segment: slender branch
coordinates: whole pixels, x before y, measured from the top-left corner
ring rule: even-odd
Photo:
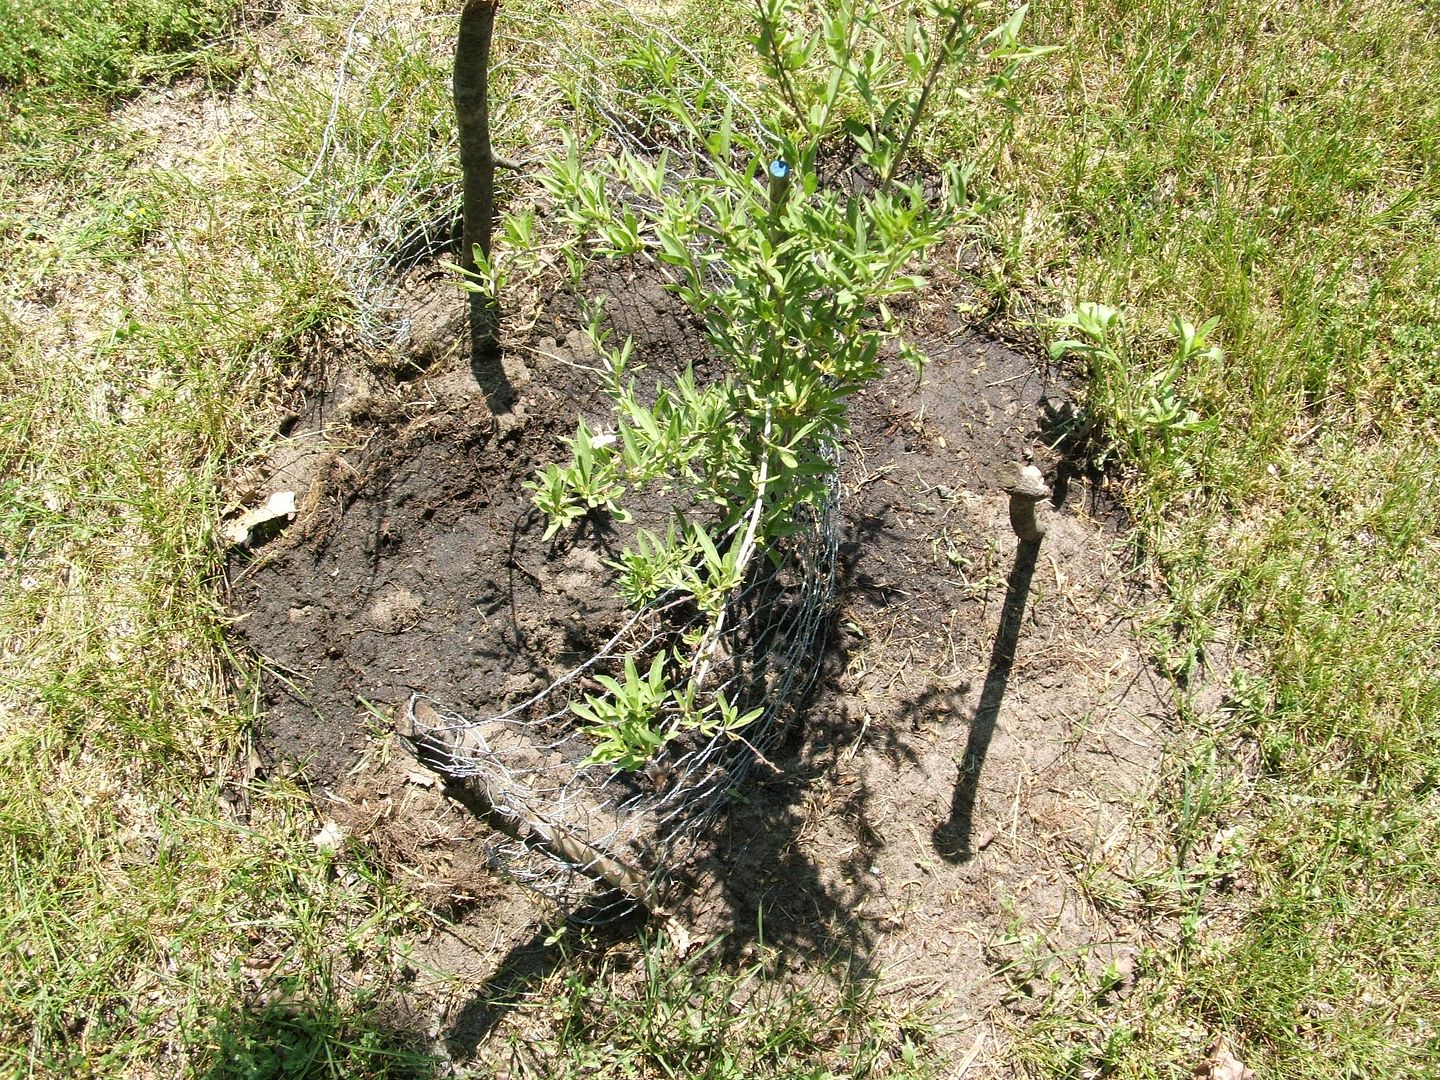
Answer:
[[[524,771],[514,771],[506,763],[534,754],[534,746],[515,741],[514,730],[497,721],[463,726],[445,719],[419,695],[412,695],[397,724],[397,734],[408,743],[421,765],[445,779],[446,793],[503,833],[524,845],[539,848],[654,912],[658,903],[654,880],[614,838],[622,821],[604,806],[581,799],[557,800],[526,781]]]
[[[488,260],[490,254],[494,211],[494,171],[496,164],[491,145],[489,124],[488,71],[494,21],[500,0],[466,0],[460,16],[453,76],[453,91],[459,136],[461,164],[464,177],[464,208],[462,266],[471,272],[477,268],[473,250],[478,247]]]
[[[921,92],[908,120],[906,129],[880,187],[883,191],[889,188],[900,165],[903,161],[941,70],[948,62],[961,28],[959,17],[953,19],[922,86]]]
[[[789,77],[787,69],[781,56],[775,34],[771,33],[768,38],[770,57],[776,72],[777,82],[783,99],[794,115],[797,125],[804,126],[805,119]],[[756,4],[759,11],[758,17],[763,24],[766,18],[762,4]]]
[[[763,514],[765,494],[770,480],[768,442],[771,431],[771,417],[767,408],[763,439],[768,447],[762,458],[757,485],[757,495],[748,516],[746,531],[740,542],[736,563],[738,579],[742,584],[755,550],[755,540],[760,520]],[[714,650],[724,629],[728,607],[722,608],[715,622],[701,643],[695,655],[696,660],[703,660],[694,682],[697,693],[701,688],[712,664]]]

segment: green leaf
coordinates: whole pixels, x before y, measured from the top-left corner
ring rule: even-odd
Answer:
[[[605,723],[595,709],[589,703],[571,702],[570,710],[582,719],[592,724],[601,725]]]

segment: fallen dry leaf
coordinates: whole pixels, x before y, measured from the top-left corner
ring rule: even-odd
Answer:
[[[665,915],[662,925],[666,933],[670,948],[675,958],[682,959],[691,951],[695,944],[689,930],[679,919],[672,915]]]
[[[226,538],[236,544],[247,544],[258,529],[280,520],[292,518],[297,512],[296,497],[294,491],[275,491],[263,506],[249,511],[225,526],[223,531]]]
[[[1199,1080],[1256,1080],[1256,1074],[1246,1066],[1229,1050],[1221,1036],[1217,1036],[1212,1043],[1206,1059],[1194,1071],[1194,1076]]]
[[[332,819],[327,819],[323,826],[312,838],[312,842],[320,851],[333,851],[342,843],[347,834],[346,830]]]

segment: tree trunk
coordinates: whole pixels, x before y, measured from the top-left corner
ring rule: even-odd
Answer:
[[[463,221],[461,266],[470,271],[476,270],[475,249],[490,258],[494,217],[494,180],[496,163],[490,140],[488,82],[489,57],[498,0],[465,0],[460,19],[453,75],[453,93],[457,119],[463,182]],[[508,411],[509,387],[500,364],[498,297],[485,293],[469,293],[469,316],[472,350],[472,369],[488,395],[500,394]]]

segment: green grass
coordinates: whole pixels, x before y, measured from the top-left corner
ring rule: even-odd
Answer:
[[[920,1013],[896,1013],[877,998],[872,977],[850,977],[842,971],[787,972],[788,958],[763,947],[761,960],[741,964],[717,963],[707,949],[683,963],[674,959],[663,941],[645,942],[638,957],[628,949],[610,955],[583,942],[563,948],[567,957],[555,970],[515,993],[506,1001],[525,1037],[510,1037],[498,1060],[514,1055],[535,1075],[560,1078],[682,1077],[705,1080],[769,1077],[786,1080],[861,1080],[881,1076],[910,1080],[937,1075],[924,1047],[937,1018]]]
[[[221,59],[208,45],[229,29],[241,5],[235,0],[202,0],[196,3],[178,3],[173,0],[145,0],[120,4],[89,0],[5,0],[0,5],[0,88],[41,91],[90,104],[132,91],[147,80],[165,77]]]
[[[413,1038],[392,1031],[335,976],[335,955],[386,955],[385,935],[413,918],[413,901],[367,865],[362,852],[322,855],[308,841],[317,824],[307,800],[280,786],[256,788],[247,825],[239,825],[220,797],[242,754],[249,717],[231,682],[215,585],[223,554],[214,534],[229,478],[273,429],[274,397],[299,374],[320,330],[347,312],[329,269],[271,197],[282,177],[274,160],[229,142],[190,149],[197,182],[156,167],[151,137],[105,112],[110,95],[135,92],[144,76],[190,67],[230,6],[93,6],[102,36],[76,34],[36,52],[5,37],[7,75],[24,63],[0,160],[0,302],[0,624],[5,627],[0,673],[0,1072],[9,1075],[418,1076]],[[121,32],[130,51],[102,71],[88,68],[87,46],[116,50]],[[81,6],[33,10],[18,30],[34,32],[40,19],[80,17]],[[262,990],[284,1004],[256,1005]]]
[[[1169,842],[1167,856],[1133,880],[1088,879],[1094,901],[1154,933],[1134,993],[1116,1002],[1097,985],[1060,993],[1013,1035],[1018,1064],[1039,1075],[1187,1077],[1217,1032],[1263,1077],[1426,1076],[1440,1069],[1440,749],[1440,240],[1440,26],[1424,3],[1202,5],[1084,0],[1033,6],[1027,38],[1063,45],[1016,85],[1021,113],[955,111],[950,137],[986,163],[990,191],[1010,200],[988,224],[982,294],[995,316],[1049,340],[1048,318],[1090,299],[1125,309],[1128,331],[1090,376],[1089,403],[1118,443],[1141,551],[1163,573],[1169,595],[1152,637],[1178,683],[1201,679],[1227,643],[1245,652],[1221,709],[1191,713],[1164,775],[1168,800],[1139,810]],[[273,430],[274,402],[328,330],[354,316],[323,255],[333,228],[380,216],[399,230],[453,190],[454,175],[426,125],[443,111],[443,25],[428,20],[420,48],[393,30],[359,46],[373,101],[344,102],[331,150],[308,184],[279,201],[315,163],[328,113],[329,67],[355,8],[314,13],[287,38],[260,121],[194,150],[184,177],[154,167],[151,142],[110,111],[154,77],[234,71],[245,43],[226,43],[236,5],[158,3],[7,5],[0,16],[0,529],[0,1071],[22,1075],[423,1076],[414,1045],[338,973],[337,958],[359,958],[387,984],[391,936],[424,916],[359,849],[317,854],[312,809],[284,785],[261,786],[243,827],[220,803],[250,717],[231,680],[214,586],[227,481]],[[913,1041],[918,1062],[890,1068],[924,1075],[923,1023],[885,1014],[864,990],[794,982],[774,971],[666,964],[647,952],[634,972],[588,953],[516,1002],[536,1052],[556,1074],[837,1076]],[[1206,423],[1182,432],[1144,418],[1142,388],[1171,362],[1171,316],[1216,317],[1223,362],[1199,357],[1176,373],[1174,393]],[[523,48],[499,77],[513,91],[500,127],[509,152],[542,142],[552,98],[526,88],[522,64],[545,61]],[[720,5],[688,5],[675,18],[707,57],[733,62],[735,22]],[[274,999],[256,1001],[257,969]]]
[[[1126,308],[1133,331],[1119,371],[1093,371],[1096,409],[1123,399],[1113,381],[1143,382],[1165,365],[1172,348],[1164,329],[1172,315],[1219,316],[1223,361],[1200,360],[1179,373],[1178,394],[1214,427],[1176,438],[1172,453],[1138,456],[1129,494],[1145,551],[1164,571],[1171,593],[1166,647],[1177,677],[1200,676],[1217,634],[1243,642],[1251,660],[1221,712],[1197,718],[1196,748],[1216,748],[1240,775],[1189,828],[1193,833],[1239,824],[1241,892],[1215,896],[1193,944],[1168,956],[1143,1036],[1116,1066],[1120,1075],[1184,1075],[1184,1025],[1227,1031],[1252,1066],[1272,1076],[1429,1075],[1440,1065],[1434,1025],[1440,1014],[1440,878],[1435,861],[1440,719],[1440,439],[1440,240],[1440,26],[1424,4],[1222,5],[1090,2],[1034,6],[1031,33],[1065,45],[1030,84],[1017,138],[998,183],[1016,195],[1009,229],[997,228],[994,300],[1021,317],[1091,299]],[[1036,1060],[1060,1061],[1063,1039]]]

